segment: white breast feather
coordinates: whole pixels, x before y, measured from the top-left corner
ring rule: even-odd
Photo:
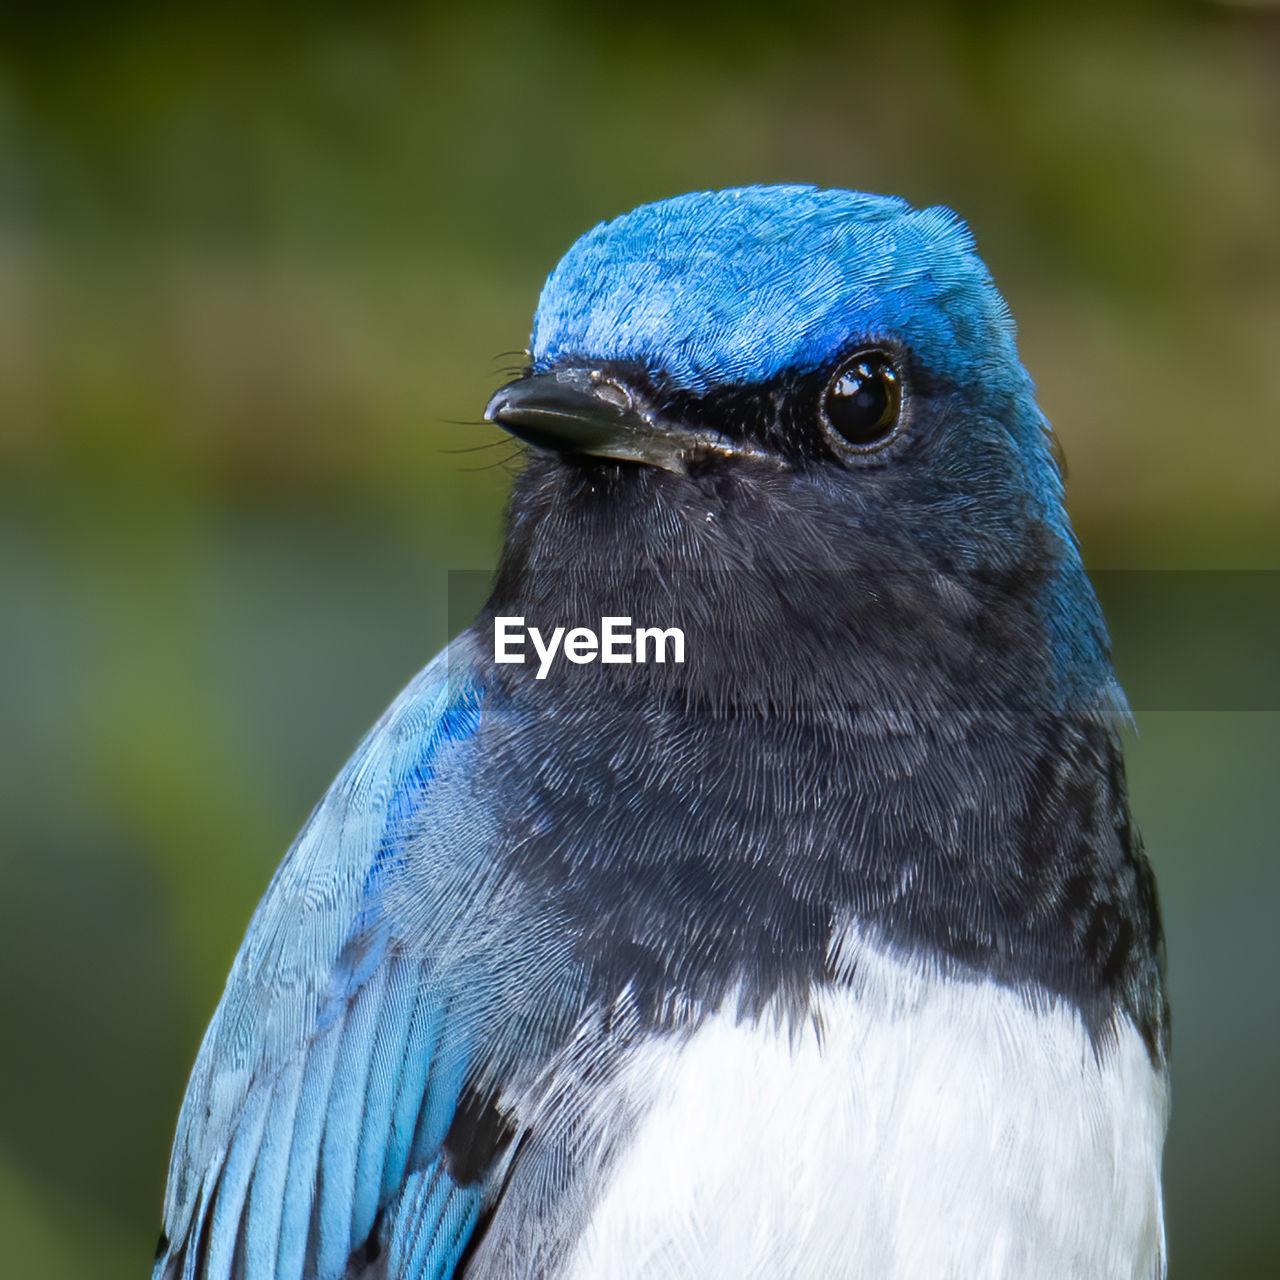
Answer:
[[[1167,1113],[1167,1087],[1130,1022],[1121,1020],[1113,1040],[1096,1053],[1077,1012],[1062,1004],[1034,1010],[1021,995],[984,980],[957,981],[847,941],[841,953],[855,981],[818,996],[815,1024],[793,1033],[772,1019],[746,1024],[722,1010],[688,1039],[655,1038],[629,1069],[623,1087],[630,1100],[647,1106],[643,1122],[609,1174],[565,1273],[574,1280],[945,1280],[1151,1279],[1165,1274],[1159,1164]]]

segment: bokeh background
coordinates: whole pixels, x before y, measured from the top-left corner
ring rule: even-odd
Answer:
[[[171,1132],[191,1059],[250,911],[292,835],[365,726],[447,636],[446,572],[493,565],[513,452],[475,420],[527,331],[541,278],[575,236],[601,218],[687,188],[797,179],[893,192],[962,211],[1020,321],[1022,351],[1070,458],[1070,499],[1088,559],[1103,575],[1141,734],[1129,745],[1133,800],[1163,887],[1175,1016],[1175,1109],[1167,1155],[1167,1209],[1175,1278],[1277,1275],[1280,1159],[1275,772],[1280,764],[1274,606],[1280,535],[1280,10],[1264,4],[736,4],[387,6],[293,3],[50,3],[0,8],[0,1029],[0,1233],[9,1276],[125,1278],[149,1273]]]

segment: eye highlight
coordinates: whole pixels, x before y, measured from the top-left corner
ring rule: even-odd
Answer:
[[[902,387],[899,372],[891,356],[883,350],[872,349],[856,352],[839,367],[827,385],[820,407],[820,417],[827,432],[837,438],[837,443],[860,452],[874,449],[882,445],[897,429],[902,405]]]

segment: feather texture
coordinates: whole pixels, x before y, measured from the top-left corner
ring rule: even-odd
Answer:
[[[406,955],[386,911],[388,882],[401,873],[407,836],[443,748],[465,742],[479,723],[479,695],[474,686],[450,683],[447,652],[411,684],[370,733],[312,815],[256,912],[197,1060],[180,1118],[165,1209],[166,1247],[156,1262],[156,1280],[231,1280],[235,1277],[338,1280],[373,1228],[378,1215],[400,1197],[407,1170],[435,1159],[461,1089],[465,1052],[447,1015],[446,986],[466,981],[464,976],[442,977],[435,958]],[[456,1249],[457,1209],[452,1208],[446,1247]],[[449,1196],[436,1192],[442,1213]]]

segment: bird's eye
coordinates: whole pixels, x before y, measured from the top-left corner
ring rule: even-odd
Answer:
[[[893,360],[886,352],[875,350],[856,353],[842,364],[831,379],[824,394],[821,411],[824,426],[845,445],[860,451],[878,447],[892,435],[898,423],[902,401],[901,381]]]

